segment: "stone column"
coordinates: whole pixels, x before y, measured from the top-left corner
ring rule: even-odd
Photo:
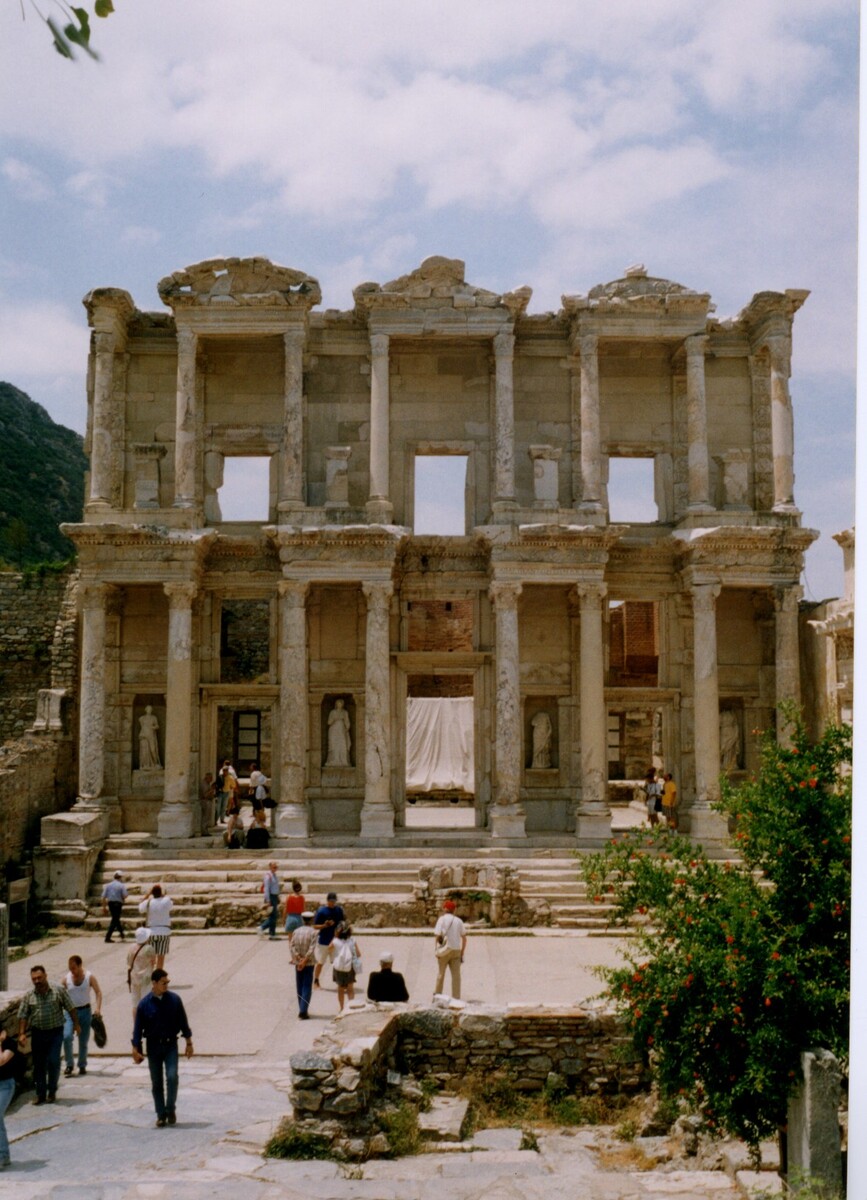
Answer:
[[[523,736],[520,693],[518,600],[522,590],[521,584],[495,581],[489,586],[489,596],[494,606],[496,670],[495,726],[495,802],[490,811],[492,836],[496,837],[525,836],[525,814],[520,802],[520,788]]]
[[[390,407],[389,384],[389,336],[384,334],[372,334],[370,338],[371,354],[370,448],[370,492],[366,508],[369,519],[374,522],[390,524],[393,517],[393,510],[389,497]]]
[[[101,331],[94,334],[95,354],[92,424],[92,438],[90,464],[90,485],[89,504],[110,505],[112,496],[113,406],[114,368],[117,339],[115,332]]]
[[[785,701],[793,702],[799,706],[801,697],[800,688],[799,636],[798,613],[802,589],[797,585],[778,589],[774,598],[775,612],[775,672],[778,740],[785,745],[790,745],[790,729],[785,725],[780,713],[780,704]]]
[[[188,328],[177,331],[177,369],[175,455],[175,507],[190,508],[195,506],[196,444],[197,439],[196,400],[196,374],[197,334]]]
[[[304,508],[303,415],[303,353],[306,340],[306,329],[290,329],[284,333],[284,399],[283,428],[281,448],[281,472],[278,511],[285,512]]]
[[[717,651],[716,602],[721,586],[716,583],[693,585],[694,731],[694,745],[696,784],[696,796],[689,813],[691,837],[704,843],[723,842],[727,836],[727,820],[710,806],[720,798],[720,764],[719,697]]]
[[[794,429],[792,405],[789,389],[791,343],[788,334],[775,334],[766,339],[770,360],[771,433],[773,461],[774,511],[795,512],[793,493],[794,483],[793,457],[794,451]]]
[[[576,590],[580,599],[580,727],[582,794],[576,817],[576,836],[582,846],[600,846],[611,836],[611,814],[608,802],[607,710],[604,696],[603,605],[607,589],[605,583],[578,584]]]
[[[158,817],[158,833],[161,838],[188,838],[199,832],[198,791],[190,771],[191,755],[193,663],[192,652],[192,606],[198,587],[194,582],[164,583],[164,590],[169,600],[169,625],[166,680],[166,715],[164,781],[164,801]]]
[[[361,836],[367,838],[394,837],[394,812],[391,796],[390,650],[389,617],[393,584],[385,581],[370,581],[362,585],[367,604],[365,660],[365,793],[361,816]]]
[[[581,455],[581,475],[582,479],[581,508],[596,512],[602,511],[602,485],[600,435],[600,405],[598,363],[598,337],[589,333],[580,338],[580,371]]]
[[[106,707],[105,692],[106,659],[105,654],[106,620],[106,604],[110,590],[105,584],[87,583],[81,589],[82,640],[81,645],[81,704],[79,734],[79,782],[77,807],[104,807],[103,789],[104,785],[105,722]]]
[[[280,692],[280,755],[279,800],[274,819],[275,832],[278,837],[305,838],[309,831],[308,811],[305,794],[308,741],[308,661],[306,600],[308,585],[301,581],[281,580],[278,586],[280,599],[279,650]]]
[[[493,505],[494,511],[513,508],[515,501],[514,432],[514,380],[513,371],[515,338],[511,330],[504,330],[494,336],[493,343],[495,367],[494,428],[494,484]]]
[[[707,512],[712,510],[709,498],[709,470],[706,403],[705,364],[705,351],[707,340],[706,335],[693,335],[685,339],[686,360],[688,464],[688,510],[695,512]]]

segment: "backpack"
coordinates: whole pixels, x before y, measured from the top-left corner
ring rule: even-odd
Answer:
[[[335,954],[333,960],[333,969],[341,971],[348,971],[352,969],[352,948],[348,939],[346,940],[340,940]]]

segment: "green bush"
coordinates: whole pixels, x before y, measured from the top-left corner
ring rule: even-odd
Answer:
[[[418,1114],[415,1108],[403,1101],[395,1107],[384,1110],[379,1116],[379,1125],[388,1138],[392,1157],[402,1157],[419,1153],[420,1143]]]
[[[265,1157],[299,1160],[328,1159],[333,1157],[329,1140],[323,1136],[299,1130],[290,1118],[285,1118],[280,1124],[266,1144],[263,1153]]]
[[[785,1121],[787,1099],[799,1079],[801,1050],[818,1044],[845,1058],[848,1032],[849,912],[851,878],[851,784],[844,767],[851,757],[851,731],[830,727],[815,746],[790,710],[791,739],[786,746],[767,733],[762,738],[759,775],[736,788],[724,784],[720,809],[730,817],[742,863],[714,862],[694,843],[663,829],[639,831],[585,860],[581,871],[593,895],[612,898],[618,922],[649,913],[650,923],[638,929],[626,966],[604,971],[609,993],[626,1019],[636,1049],[649,1058],[663,1097],[683,1097],[703,1114],[709,1127],[735,1135],[754,1147]]]

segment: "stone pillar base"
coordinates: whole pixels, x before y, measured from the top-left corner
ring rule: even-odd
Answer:
[[[711,809],[701,807],[689,810],[688,816],[690,837],[701,844],[706,848],[716,847],[718,848],[729,841],[728,818],[723,814]]]
[[[273,821],[273,830],[276,838],[305,839],[309,836],[309,827],[308,808],[302,804],[281,804],[275,809]]]
[[[522,838],[526,836],[526,819],[524,810],[518,804],[504,805],[494,804],[489,810],[490,816],[492,837]]]
[[[167,839],[185,839],[194,836],[194,816],[191,806],[184,804],[163,804],[159,813],[157,831],[159,837]]]
[[[391,525],[393,522],[393,506],[391,502],[386,499],[374,498],[367,501],[365,507],[366,514],[369,522],[375,524]]]
[[[374,807],[363,806],[361,812],[361,824],[360,837],[365,838],[392,838],[394,834],[394,810],[390,807],[378,806]]]
[[[595,849],[602,848],[611,838],[611,811],[587,812],[579,810],[576,814],[576,840],[584,847]]]

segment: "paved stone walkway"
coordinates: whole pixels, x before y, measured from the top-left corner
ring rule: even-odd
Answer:
[[[127,1055],[131,1011],[125,984],[125,947],[82,936],[36,948],[28,959],[12,964],[10,986],[24,987],[37,960],[56,978],[70,953],[79,953],[103,984],[110,1041],[105,1051],[92,1055],[87,1076],[62,1079],[57,1104],[33,1107],[31,1092],[17,1101],[6,1115],[14,1165],[0,1175],[0,1200],[126,1200],[130,1198],[269,1200],[572,1200],[731,1200],[743,1194],[723,1172],[602,1170],[589,1146],[597,1131],[539,1136],[539,1152],[517,1149],[517,1131],[483,1131],[471,1149],[349,1166],[326,1162],[294,1163],[263,1159],[260,1149],[288,1110],[289,1058],[295,1050],[309,1047],[337,1006],[332,983],[314,995],[314,1020],[299,1023],[289,991],[286,945],[246,934],[176,937],[167,967],[188,1008],[198,1055],[182,1064],[177,1126],[156,1130],[146,1066],[135,1066]],[[600,990],[592,965],[616,960],[622,941],[541,932],[535,935],[472,937],[468,953],[465,997],[495,1002],[581,1000]],[[383,946],[393,949],[414,998],[428,999],[434,971],[431,935],[359,934],[368,970]]]

